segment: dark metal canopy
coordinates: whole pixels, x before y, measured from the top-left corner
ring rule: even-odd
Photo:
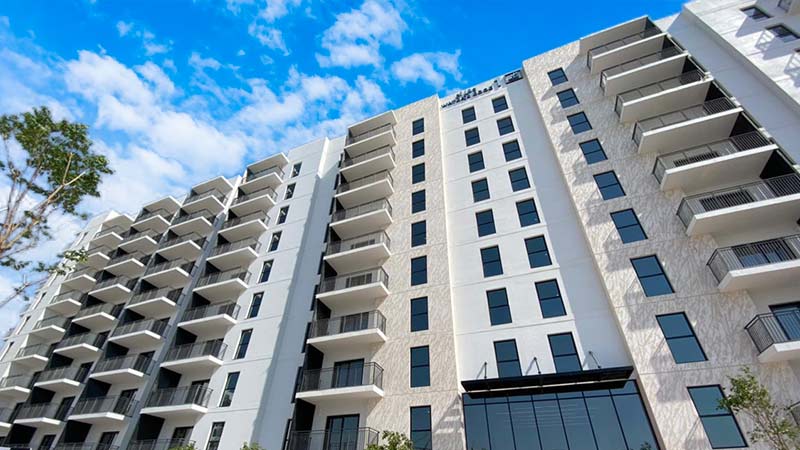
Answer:
[[[465,380],[460,383],[466,392],[475,397],[497,395],[518,395],[540,393],[552,393],[585,390],[608,389],[622,388],[629,379],[635,368],[629,366],[605,368],[579,371],[485,379]]]

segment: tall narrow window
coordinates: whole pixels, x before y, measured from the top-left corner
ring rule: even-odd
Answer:
[[[424,140],[421,139],[412,143],[412,158],[422,157],[425,153],[425,147]]]
[[[291,199],[293,196],[295,188],[295,183],[294,183],[287,185],[287,187],[285,193],[285,199]]]
[[[283,232],[279,231],[272,234],[268,251],[274,251],[278,249],[282,233]]]
[[[427,237],[426,226],[426,221],[422,221],[416,222],[411,224],[411,246],[414,247],[424,245],[426,244]]]
[[[548,335],[548,339],[555,366],[556,372],[572,372],[581,371],[582,367],[573,338],[572,333],[561,333],[561,334]]]
[[[525,168],[521,167],[516,169],[509,171],[509,177],[511,185],[512,191],[516,192],[517,191],[526,189],[530,187],[530,185]]]
[[[289,211],[289,206],[285,206],[280,209],[279,212],[277,220],[277,224],[282,224],[286,222]]]
[[[553,86],[567,82],[568,80],[567,76],[562,68],[559,68],[552,71],[548,72],[548,76]]]
[[[490,322],[492,326],[510,323],[512,322],[511,314],[508,302],[507,292],[505,288],[491,290],[486,293],[489,312]]]
[[[480,143],[480,138],[479,131],[477,127],[465,130],[465,138],[466,146],[476,145],[476,144]]]
[[[494,220],[492,210],[476,212],[476,221],[477,225],[478,235],[480,237],[496,233]]]
[[[656,256],[653,255],[649,256],[632,259],[630,259],[638,279],[646,296],[650,297],[653,296],[672,294],[674,291],[669,280],[666,275],[660,262]]]
[[[676,363],[679,364],[703,361],[707,360],[706,356],[685,314],[682,312],[655,316],[665,338],[668,346]]]
[[[512,119],[510,117],[506,117],[497,120],[497,127],[500,136],[504,135],[509,134],[515,131]]]
[[[521,158],[522,156],[518,140],[512,140],[514,141],[507,142],[502,144],[505,159],[507,162],[510,161]]]
[[[465,124],[476,120],[476,116],[474,107],[469,107],[467,108],[466,108],[461,111],[462,115],[462,123]]]
[[[795,40],[800,39],[793,31],[789,29],[785,26],[781,24],[766,28],[777,40],[781,40],[783,42],[790,42]]]
[[[732,412],[727,408],[721,407],[719,403],[724,397],[721,387],[718,385],[706,386],[688,387],[689,393],[712,448],[740,448],[748,446]]]
[[[495,246],[481,249],[481,257],[484,277],[494,276],[503,274],[503,270],[499,247]]]
[[[421,119],[417,119],[412,122],[412,135],[416,135],[424,132],[425,128],[424,125],[424,118],[419,118]]]
[[[592,129],[592,127],[588,119],[588,118],[584,112],[581,112],[574,114],[567,117],[569,123],[572,130],[574,134],[579,134]]]
[[[471,182],[471,185],[473,197],[473,201],[477,202],[489,199],[490,195],[488,183],[486,179],[475,180]]]
[[[432,441],[431,412],[431,406],[418,406],[410,408],[410,439],[412,440],[414,450],[433,450]]]
[[[612,212],[611,217],[614,224],[623,243],[628,243],[648,239],[633,209],[627,209],[622,211]]]
[[[608,200],[615,198],[624,196],[625,193],[614,171],[606,172],[594,175],[594,179],[603,199]]]
[[[567,108],[579,104],[579,101],[573,89],[569,89],[556,93],[562,107],[563,108]]]
[[[248,349],[250,340],[252,335],[252,329],[248,329],[241,332],[234,359],[241,359],[245,357]]]
[[[300,162],[295,164],[294,164],[292,169],[291,176],[292,178],[296,177],[300,174],[302,166],[302,162]]]
[[[505,110],[508,109],[508,105],[505,96],[500,96],[502,97],[497,97],[492,99],[492,103],[494,112],[497,113]]]
[[[587,164],[593,164],[607,159],[606,155],[603,148],[598,139],[593,139],[588,141],[580,143],[579,146],[583,154]]]
[[[413,286],[427,283],[427,256],[420,256],[422,257],[412,258],[411,261],[411,285]]]
[[[220,443],[225,423],[223,422],[213,422],[211,428],[211,429],[206,448],[206,450],[218,450],[220,447]]]
[[[423,163],[412,166],[412,184],[419,183],[425,181],[425,164]]]
[[[240,373],[238,372],[232,372],[228,374],[224,388],[220,400],[219,407],[226,407],[231,405],[234,394],[238,381]]]
[[[411,299],[410,310],[410,325],[411,332],[422,331],[427,330],[429,326],[428,315],[428,297],[420,297],[418,298]]]
[[[495,341],[494,344],[498,376],[500,378],[521,376],[522,374],[515,340],[511,339],[512,340]]]
[[[412,193],[411,212],[415,213],[423,211],[426,209],[426,195],[424,189]]]
[[[265,261],[262,266],[262,270],[259,279],[259,283],[263,283],[268,281],[270,276],[273,264],[273,260],[268,260],[270,261]]]
[[[558,284],[556,280],[546,280],[548,281],[536,282],[535,287],[543,318],[549,318],[567,315],[565,309]]]
[[[518,214],[520,226],[523,227],[540,223],[540,221],[535,203],[533,199],[528,199],[516,203],[516,207]]]
[[[755,21],[766,19],[771,17],[760,9],[760,8],[753,6],[742,9],[741,11],[746,15]]]
[[[485,166],[482,151],[478,151],[468,155],[468,161],[469,169],[470,173],[485,169]]]
[[[410,365],[410,388],[430,386],[430,371],[429,350],[429,346],[423,346],[419,347],[410,348]]]
[[[551,265],[552,263],[544,236],[538,236],[531,238],[525,239],[525,245],[528,256],[530,268],[536,268]]]
[[[248,313],[247,318],[253,318],[257,316],[259,312],[261,305],[263,297],[264,292],[260,292],[253,295]]]

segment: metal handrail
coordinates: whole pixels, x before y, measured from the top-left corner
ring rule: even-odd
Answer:
[[[164,361],[173,361],[194,358],[204,356],[211,356],[219,359],[223,358],[227,348],[222,339],[213,340],[180,345],[170,348],[165,356]]]
[[[274,201],[277,199],[277,194],[274,189],[267,187],[246,195],[242,195],[238,196],[234,199],[233,204],[234,205],[240,204],[252,199],[264,196],[265,194]]]
[[[206,285],[237,279],[241,280],[246,283],[248,282],[249,274],[246,270],[236,269],[225,271],[212,273],[204,276],[197,281],[196,287],[206,286]]]
[[[371,129],[363,132],[356,135],[348,134],[346,141],[346,146],[360,142],[365,140],[369,138],[383,133],[387,131],[393,131],[393,125],[389,123]]]
[[[263,220],[266,224],[266,218],[263,212],[256,212],[244,216],[231,218],[227,219],[223,225],[221,229],[225,229],[253,220]]]
[[[171,213],[165,209],[162,208],[154,211],[149,211],[145,213],[141,213],[135,220],[134,224],[143,221],[152,217],[159,216],[163,218],[168,221],[169,216],[173,213]]]
[[[245,182],[249,182],[263,177],[268,175],[272,173],[277,173],[282,180],[284,176],[284,170],[279,166],[273,166],[259,171],[253,172],[248,171],[245,178]]]
[[[651,64],[685,53],[681,48],[673,45],[662,49],[608,68],[601,72],[600,83],[601,89],[605,92],[608,80],[608,78]]]
[[[213,189],[200,193],[191,194],[184,200],[183,204],[184,206],[188,204],[202,199],[206,197],[212,196],[216,198],[223,203],[227,195],[227,194],[217,189]]]
[[[99,230],[96,234],[91,240],[95,240],[99,238],[109,234],[113,232],[121,236],[128,230],[128,227],[123,227],[118,225],[107,228]]]
[[[157,264],[150,267],[145,271],[145,276],[150,275],[168,270],[174,268],[179,268],[183,270],[188,274],[191,274],[194,265],[194,261],[189,261],[182,259],[175,259],[177,260],[168,261]]]
[[[34,325],[33,329],[39,329],[50,326],[56,326],[60,328],[66,329],[70,322],[70,318],[66,317],[58,316],[47,318],[40,320]]]
[[[649,28],[645,28],[643,31],[620,38],[605,44],[599,45],[587,51],[587,67],[591,69],[592,59],[593,58],[607,52],[642,40],[664,32],[656,27],[651,27]]]
[[[293,431],[287,435],[284,450],[304,450],[327,449],[332,447],[330,443],[335,442],[338,444],[336,448],[351,450],[365,450],[371,445],[378,445],[380,438],[380,433],[376,430],[371,428],[363,427],[362,428],[341,430],[337,431],[325,430],[299,431]]]
[[[720,97],[697,105],[646,119],[637,122],[634,128],[633,139],[636,144],[639,144],[644,133],[691,120],[716,114],[733,109],[737,107],[732,100],[726,97]]]
[[[345,369],[337,367],[333,367],[303,371],[298,388],[298,392],[323,390],[359,386],[373,385],[382,389],[383,369],[379,364],[372,362],[366,363]]]
[[[53,348],[53,344],[35,344],[20,348],[15,356],[18,358],[29,356],[37,355],[45,357],[49,357],[51,355]]]
[[[319,286],[319,293],[323,293],[338,290],[356,287],[378,282],[385,284],[388,288],[389,276],[382,268],[377,268],[370,270],[326,278],[322,280]]]
[[[617,95],[615,103],[615,111],[620,117],[624,104],[629,102],[661,93],[665,91],[689,84],[705,80],[708,78],[707,74],[699,70],[693,70],[688,72],[637,88],[626,91]]]
[[[182,293],[182,290],[169,287],[151,290],[139,293],[133,296],[129,302],[129,306],[157,298],[164,297],[174,302],[178,303]]]
[[[388,209],[390,216],[392,213],[392,208],[390,203],[385,199],[380,199],[382,200],[375,201],[357,206],[352,208],[344,209],[334,212],[332,216],[331,222],[335,222],[348,219],[383,209]]]
[[[716,249],[707,264],[719,283],[722,281],[728,273],[734,270],[738,270],[800,259],[800,235],[789,236]]]
[[[147,237],[151,238],[155,241],[158,241],[153,237],[163,234],[155,230],[144,230],[132,233],[131,233],[123,239],[122,243],[128,243],[140,238]]]
[[[130,416],[135,408],[138,402],[131,397],[104,396],[102,397],[85,397],[78,400],[71,411],[71,415],[89,414],[98,413],[111,413],[120,414],[124,416]]]
[[[168,327],[168,322],[163,320],[151,319],[142,319],[121,325],[114,329],[114,330],[110,336],[115,337],[131,333],[143,331],[150,331],[162,336],[164,335],[166,330]]]
[[[97,305],[79,310],[74,317],[73,320],[95,314],[102,313],[107,313],[117,318],[123,307],[123,305],[118,305],[107,303],[102,303]]]
[[[55,348],[58,349],[80,344],[87,344],[99,348],[102,346],[105,341],[105,335],[88,332],[82,332],[84,333],[75,334],[65,338],[58,342]]]
[[[64,292],[54,296],[50,303],[51,304],[61,301],[69,299],[74,299],[78,301],[83,304],[88,298],[88,294],[73,290],[73,291]]]
[[[382,243],[386,244],[387,248],[391,249],[391,241],[388,235],[384,230],[340,241],[332,242],[327,246],[326,256],[334,255],[335,254]]]
[[[199,246],[202,247],[203,242],[205,241],[205,237],[197,233],[191,233],[189,234],[175,237],[164,241],[159,244],[159,251],[169,247],[185,242],[192,241]]]
[[[13,422],[14,414],[14,409],[12,408],[0,408],[0,422],[5,423],[9,423]]]
[[[40,372],[36,378],[36,382],[42,382],[63,379],[68,379],[82,383],[85,379],[89,372],[89,368],[84,366],[64,366]]]
[[[194,448],[195,441],[193,441],[186,439],[155,439],[151,440],[147,440],[131,441],[125,450],[172,450],[176,448],[190,447]]]
[[[150,256],[141,252],[135,252],[133,253],[122,254],[112,258],[107,263],[106,267],[109,267],[120,262],[130,259],[135,259],[145,265],[148,263]]]
[[[97,282],[91,291],[94,291],[118,284],[122,285],[128,289],[133,289],[136,283],[137,279],[124,276],[116,276],[111,278]]]
[[[93,279],[96,279],[97,275],[100,271],[95,268],[91,267],[86,267],[79,270],[71,272],[72,273],[67,274],[66,279],[69,280],[85,275]]]
[[[16,415],[15,419],[48,418],[58,420],[65,420],[70,405],[63,405],[49,402],[47,403],[27,404],[20,407]]]
[[[201,306],[188,309],[184,312],[181,318],[181,322],[185,322],[217,315],[227,315],[237,320],[240,307],[236,302],[229,302],[229,303],[215,304]]]
[[[152,358],[141,354],[134,355],[125,355],[105,358],[98,360],[93,370],[94,374],[105,372],[127,369],[131,369],[145,374],[149,374],[154,364]]]
[[[311,323],[309,331],[309,338],[313,338],[336,335],[344,333],[375,329],[385,332],[386,322],[386,318],[379,310],[372,311],[348,315],[317,320]]]
[[[20,375],[16,375],[5,377],[0,380],[0,388],[19,387],[30,388],[34,382],[34,378],[33,375],[22,374]]]
[[[108,246],[104,244],[100,244],[102,245],[96,245],[87,249],[87,255],[90,255],[98,252],[107,255],[115,250]]]
[[[754,317],[745,327],[745,328],[760,354],[774,344],[795,341],[800,341],[800,310],[787,310],[761,314]]]
[[[209,223],[213,223],[214,214],[206,209],[201,210],[196,212],[176,217],[171,224],[172,226],[189,221],[201,217],[206,219]]]
[[[175,406],[180,405],[194,404],[205,407],[207,406],[213,390],[205,386],[182,386],[184,387],[167,388],[163,388],[152,391],[147,400],[145,407]]]
[[[81,442],[79,443],[59,443],[52,447],[52,450],[119,450],[120,447],[116,445],[100,443],[87,443]],[[37,450],[46,450],[41,448]]]
[[[257,253],[258,253],[260,246],[259,240],[256,238],[248,238],[237,241],[218,245],[212,249],[209,257],[217,256],[226,253],[238,250],[245,248],[249,248],[253,249]]]
[[[359,156],[345,158],[342,163],[342,169],[377,157],[382,155],[387,154],[391,155],[392,159],[396,159],[395,153],[390,145],[386,145],[374,150],[358,155]]]
[[[389,171],[383,171],[345,183],[341,184],[336,190],[336,194],[339,194],[383,180],[388,180],[392,185],[394,184],[393,179]]]

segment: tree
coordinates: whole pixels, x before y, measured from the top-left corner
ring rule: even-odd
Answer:
[[[413,442],[408,437],[402,433],[392,431],[384,430],[381,435],[384,442],[383,444],[371,444],[367,446],[366,450],[414,450]]]
[[[760,384],[749,368],[743,368],[740,376],[728,378],[731,384],[730,391],[726,390],[726,396],[719,402],[721,407],[743,414],[751,419],[753,423],[753,429],[747,433],[749,438],[754,442],[766,442],[776,450],[794,450],[800,447],[800,429],[789,415],[789,408],[785,406],[780,406],[774,403],[768,390]]]
[[[66,252],[58,256],[58,263],[26,260],[25,254],[53,236],[48,221],[55,214],[63,214],[86,219],[85,215],[78,211],[79,204],[87,197],[99,197],[98,187],[103,175],[112,174],[105,156],[93,152],[86,125],[65,120],[55,121],[47,107],[41,107],[21,114],[0,116],[0,137],[3,142],[3,155],[0,159],[0,174],[5,180],[5,202],[0,205],[0,266],[19,272],[21,283],[8,297],[0,301],[0,308],[18,296],[27,297],[30,292],[40,285],[53,273],[64,273],[85,257],[84,252]]]
[[[169,450],[197,450],[194,443],[190,441],[190,443],[183,445],[175,447],[170,447]]]
[[[246,441],[243,445],[240,450],[266,450],[262,447],[257,443],[252,442],[248,443]]]

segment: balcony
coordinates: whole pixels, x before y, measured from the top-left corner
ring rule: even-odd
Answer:
[[[14,409],[12,408],[0,408],[0,432],[7,433],[10,429],[13,421]]]
[[[743,289],[768,286],[792,285],[800,274],[800,235],[778,238],[717,249],[707,264],[719,283],[719,290],[725,292]]]
[[[700,146],[659,156],[654,166],[653,174],[659,182],[662,190],[681,189],[685,191],[695,191],[707,187],[732,183],[742,179],[752,178],[760,173],[772,154],[778,147],[756,130]]]
[[[794,310],[787,310],[763,314],[759,314],[748,323],[745,328],[757,349],[759,353],[758,358],[761,363],[770,363],[793,360],[800,357],[800,311]]]
[[[185,386],[181,387],[156,389],[150,394],[144,407],[141,411],[142,414],[146,414],[164,418],[189,419],[193,419],[208,412],[208,403],[213,391],[205,386]]]
[[[665,113],[697,104],[705,99],[712,81],[711,77],[705,73],[698,70],[692,70],[675,77],[669,78],[619,94],[616,99],[615,110],[621,122],[626,123]]]
[[[680,203],[677,214],[686,228],[687,235],[692,236],[710,233],[732,231],[751,228],[756,229],[766,223],[795,222],[800,215],[800,175],[793,173],[733,187],[686,197]]]
[[[238,216],[242,216],[258,212],[265,214],[268,211],[274,206],[277,200],[277,193],[271,188],[266,188],[244,195],[236,196],[229,210]]]
[[[324,352],[337,349],[355,349],[368,348],[375,344],[383,344],[386,340],[385,330],[386,319],[378,310],[356,314],[317,320],[311,323],[307,343]]]
[[[99,443],[86,443],[82,442],[74,443],[75,442],[69,443],[64,442],[58,443],[51,449],[53,450],[119,450],[119,446],[115,445]],[[38,450],[44,450],[43,448]]]
[[[133,414],[138,402],[129,397],[125,397],[105,396],[106,397],[91,397],[79,399],[75,404],[69,416],[69,420],[104,426],[120,424]]]
[[[70,407],[52,403],[39,403],[34,404],[23,405],[18,411],[15,417],[14,424],[19,425],[23,425],[35,427],[56,427],[62,424],[66,417]]]
[[[153,362],[152,358],[139,354],[127,355],[103,358],[96,363],[90,378],[112,384],[130,384],[138,382],[151,373]]]
[[[215,220],[215,216],[210,211],[202,210],[189,214],[182,215],[175,218],[170,228],[171,232],[179,236],[183,236],[189,234],[195,234],[201,236],[209,235],[213,229],[213,224]]]
[[[188,309],[184,312],[177,326],[198,336],[209,337],[222,337],[232,326],[236,324],[240,308],[238,304],[231,302],[229,303],[215,304],[196,307]]]
[[[169,349],[160,367],[194,378],[209,376],[215,370],[222,366],[223,362],[223,358],[227,347],[221,339],[179,345]]]
[[[10,403],[13,403],[21,401],[27,398],[31,391],[33,383],[33,375],[22,374],[24,375],[13,375],[0,379],[0,398],[4,399]]]
[[[340,170],[340,174],[347,179],[358,179],[376,173],[384,171],[390,171],[396,167],[396,158],[391,146],[385,146],[354,157],[349,157],[344,159]]]
[[[199,279],[194,289],[194,293],[202,296],[213,303],[227,299],[236,298],[246,289],[249,278],[247,270],[234,269],[226,271],[208,274]]]
[[[128,231],[129,227],[119,226],[111,226],[113,227],[104,228],[97,232],[97,233],[91,241],[91,246],[106,246],[111,248],[115,248],[122,242],[124,234]]]
[[[191,214],[200,211],[206,210],[215,216],[224,210],[224,205],[227,195],[226,193],[216,189],[213,189],[208,191],[199,193],[194,193],[187,197],[182,206],[182,208],[186,213]]]
[[[114,257],[109,260],[106,266],[105,270],[113,275],[122,276],[135,277],[140,275],[144,272],[145,268],[149,261],[150,256],[137,251],[136,253],[123,254]]]
[[[62,286],[76,291],[86,292],[92,288],[96,282],[97,270],[91,267],[86,267],[84,268],[67,274],[64,281],[62,282]]]
[[[43,369],[46,365],[52,352],[53,344],[33,344],[19,349],[15,357],[12,361],[16,364],[21,365],[32,371],[38,371]]]
[[[595,47],[587,52],[587,66],[590,70],[592,74],[597,74],[605,69],[659,50],[664,46],[665,35],[658,27],[649,27],[641,31],[619,38],[615,40]]]
[[[258,237],[219,245],[212,249],[211,253],[205,261],[213,265],[218,269],[223,271],[238,268],[247,268],[251,262],[257,258],[260,247]]]
[[[157,209],[159,210],[147,211],[143,211],[137,218],[132,227],[139,231],[152,230],[162,234],[169,226],[170,221],[174,212],[167,211],[166,209]]]
[[[341,203],[345,208],[349,208],[389,197],[394,193],[393,184],[393,179],[388,171],[384,171],[345,183],[341,184],[337,189],[335,195],[335,199]]]
[[[75,334],[64,339],[57,343],[53,353],[60,354],[70,358],[82,360],[91,358],[98,354],[105,341],[105,335],[87,332]]]
[[[66,292],[63,292],[53,297],[46,307],[47,309],[63,315],[74,315],[81,307],[88,297],[85,293],[77,291],[71,290]]]
[[[355,367],[341,368],[335,367],[303,371],[296,394],[296,398],[315,404],[331,401],[354,400],[370,400],[383,398],[384,394],[382,387],[383,369],[378,363],[370,362]]]
[[[386,146],[394,147],[397,143],[393,128],[393,123],[387,123],[354,135],[352,126],[347,137],[344,149],[348,156],[352,158]]]
[[[262,235],[267,229],[264,213],[256,213],[244,216],[229,218],[223,225],[218,234],[228,241],[233,242],[248,238],[256,238]]]
[[[392,222],[392,211],[391,204],[386,200],[381,200],[374,202],[365,204],[352,208],[345,209],[334,212],[331,221],[331,226],[342,239],[347,239],[373,232],[382,230],[389,226]]]
[[[360,450],[365,450],[371,445],[378,445],[380,439],[380,435],[379,431],[369,428],[358,428],[356,429],[348,429],[337,431],[324,430],[306,431],[293,431],[288,434],[286,444],[284,450],[331,450],[335,449]]]
[[[123,303],[129,299],[133,288],[136,284],[137,280],[122,276],[118,276],[98,282],[89,293],[89,295],[106,302],[116,304]]]
[[[168,325],[167,320],[143,319],[118,326],[109,336],[108,341],[133,349],[149,348],[160,343],[167,329]]]
[[[77,393],[89,372],[89,367],[73,366],[66,366],[40,372],[33,386],[39,388],[63,394],[70,394]]]
[[[94,332],[108,331],[116,322],[122,309],[122,305],[118,305],[107,303],[101,303],[96,305],[86,308],[80,310],[73,319],[72,322],[88,329]]]
[[[283,182],[284,172],[280,166],[275,166],[255,171],[249,170],[246,176],[239,187],[241,191],[247,194],[262,190],[266,188],[275,189]]]
[[[198,234],[187,234],[189,235],[180,236],[167,240],[161,243],[157,252],[162,257],[168,260],[181,259],[188,261],[196,260],[202,252],[202,248],[205,242],[205,237]]]
[[[190,279],[194,266],[194,262],[180,259],[168,261],[149,267],[141,279],[159,288],[177,288],[185,286]]]
[[[30,333],[30,335],[42,340],[50,342],[60,339],[64,334],[69,325],[70,319],[66,317],[57,316],[55,317],[51,317],[40,320],[36,323]]]
[[[174,214],[178,210],[180,206],[180,202],[171,196],[168,196],[149,203],[143,206],[143,210],[148,211],[152,211],[165,210],[170,214]]]
[[[144,440],[130,441],[129,445],[126,448],[126,450],[173,450],[176,448],[185,448],[183,447],[195,448],[194,446],[195,442],[187,439],[156,439],[152,440]]]
[[[392,126],[398,122],[393,111],[390,110],[375,116],[374,116],[352,125],[348,129],[348,135],[346,140],[345,147],[371,140],[373,138],[382,138],[382,134],[392,130]],[[352,153],[348,152],[349,156],[354,157],[365,152],[361,151]],[[370,150],[383,146],[381,145],[375,145]],[[392,131],[392,139],[394,138]]]
[[[118,247],[128,253],[134,253],[138,252],[144,254],[151,254],[158,246],[157,242],[161,237],[162,233],[157,232],[153,230],[146,230],[133,233],[127,236],[123,242]]]
[[[317,298],[332,309],[342,306],[354,308],[360,308],[372,306],[378,301],[389,295],[388,287],[389,277],[383,269],[377,268],[372,270],[326,278],[320,283]]]
[[[96,269],[101,269],[105,267],[110,259],[109,255],[115,250],[105,245],[97,245],[89,248],[86,254],[86,260],[82,262],[86,266],[92,267]]]
[[[655,152],[659,154],[700,144],[720,140],[730,136],[737,119],[742,111],[733,101],[724,97],[720,97],[695,106],[637,122],[634,128],[633,139],[638,146],[640,153]]]
[[[391,241],[385,232],[381,231],[362,236],[335,242],[331,242],[328,246],[324,260],[329,264],[339,273],[351,273],[373,267],[378,267],[391,256]]]
[[[139,293],[133,296],[126,306],[126,308],[131,310],[146,317],[163,317],[169,315],[174,312],[182,296],[182,289],[161,288],[161,289],[151,290]]]
[[[680,48],[672,45],[653,52],[608,68],[601,73],[600,86],[606,96],[611,96],[652,83],[651,81],[681,75],[689,55]]]

